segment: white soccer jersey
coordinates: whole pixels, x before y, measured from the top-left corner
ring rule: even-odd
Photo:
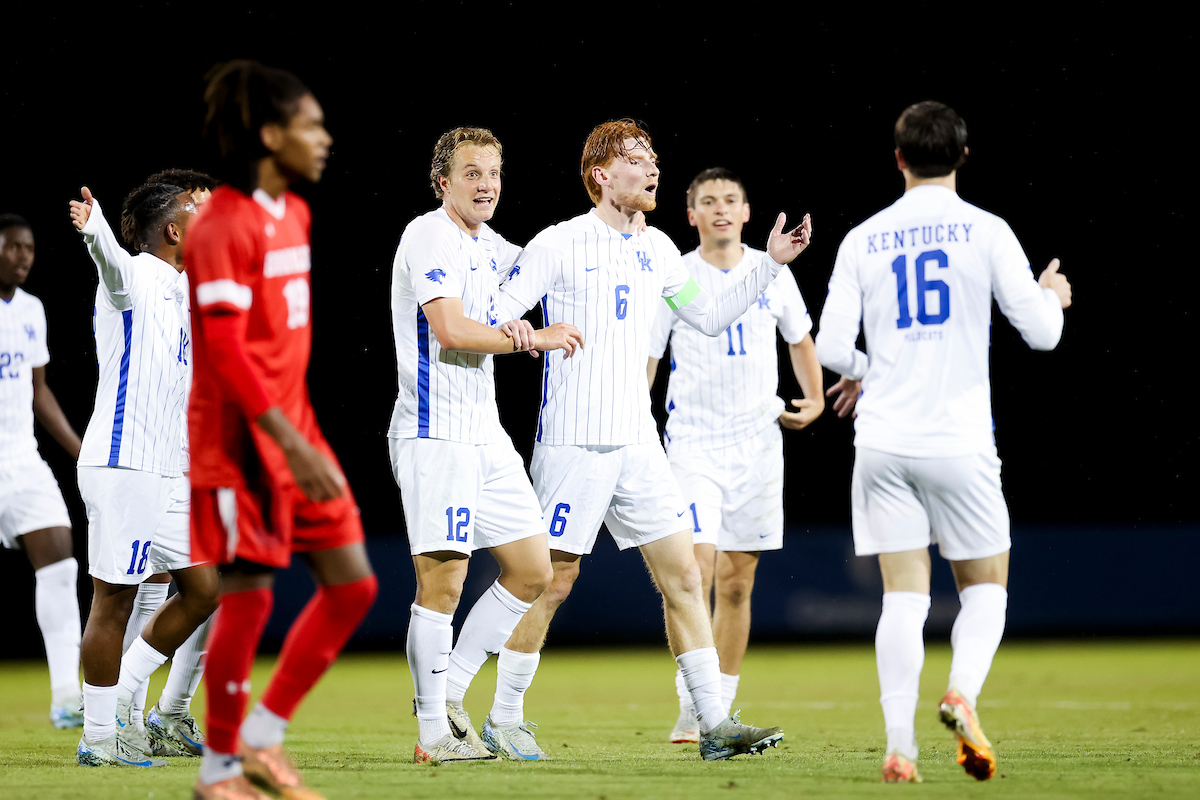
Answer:
[[[47,324],[42,302],[18,287],[10,301],[0,300],[0,470],[28,463],[30,458],[40,458],[34,433],[33,390],[32,369],[48,364],[49,356],[46,341]]]
[[[536,440],[544,444],[599,445],[647,444],[657,442],[657,429],[651,413],[645,367],[648,358],[650,329],[664,298],[680,293],[690,278],[677,248],[663,232],[651,227],[640,235],[619,233],[592,212],[550,227],[538,234],[521,254],[503,286],[501,307],[517,316],[540,301],[544,326],[565,322],[581,330],[585,346],[568,359],[560,349],[543,354],[543,397]]]
[[[470,237],[440,207],[415,219],[405,228],[393,264],[391,300],[399,389],[388,433],[389,438],[433,438],[471,444],[488,444],[504,439],[495,399],[493,355],[444,350],[431,329],[420,306],[439,297],[462,298],[464,316],[493,327],[512,318],[497,318],[496,303],[501,272],[509,270],[520,250],[484,224],[477,238]]]
[[[117,467],[151,472],[168,477],[182,476],[186,405],[191,370],[190,323],[187,280],[171,265],[148,252],[132,256],[119,245],[104,217],[99,203],[95,201],[87,223],[81,232],[99,274],[94,311],[94,325],[99,374],[94,410],[83,438],[79,465]]]
[[[718,337],[706,336],[678,318],[665,304],[659,310],[651,338],[650,357],[662,358],[669,337],[671,352],[667,407],[669,415],[666,430],[669,451],[721,448],[750,439],[775,422],[785,407],[778,395],[778,367],[776,328],[790,345],[800,342],[811,329],[813,324],[791,270],[783,268],[754,304]],[[711,295],[718,295],[739,281],[767,255],[746,246],[741,261],[727,272],[704,261],[698,249],[684,256],[684,264],[697,283]]]
[[[825,367],[852,378],[863,378],[863,393],[857,405],[856,445],[903,456],[952,457],[994,450],[989,371],[989,357],[992,297],[1032,349],[1053,350],[1062,334],[1063,314],[1056,292],[1038,287],[1019,242],[1005,221],[968,203],[946,187],[927,185],[908,190],[901,198],[848,233],[839,249],[819,327],[816,355]],[[855,350],[861,319],[869,353]]]

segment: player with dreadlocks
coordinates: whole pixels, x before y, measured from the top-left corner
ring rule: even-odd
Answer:
[[[288,188],[299,181],[319,181],[332,142],[316,97],[293,74],[241,59],[216,66],[207,76],[205,134],[219,157],[220,185],[196,219],[185,246],[192,283],[195,376],[190,402],[193,552],[218,562],[221,572],[220,609],[208,642],[206,744],[195,794],[197,798],[263,798],[246,780],[247,776],[277,795],[312,800],[321,796],[307,787],[281,747],[287,725],[299,704],[336,657],[373,602],[378,584],[368,561],[358,509],[334,455],[319,428],[307,393],[306,376],[311,348],[309,207]],[[288,566],[293,552],[303,556],[317,584],[317,592],[289,631],[273,677],[259,703],[243,723],[253,658],[272,606],[273,571]]]
[[[190,327],[181,247],[190,221],[213,179],[193,172],[193,190],[168,182],[148,182],[131,193],[123,206],[121,230],[137,256],[121,248],[88,187],[81,188],[83,200],[70,202],[71,221],[83,236],[98,273],[94,321],[100,375],[95,407],[83,440],[78,469],[80,491],[89,517],[89,567],[94,589],[93,605],[81,646],[84,669],[84,733],[76,751],[80,765],[161,766],[150,754],[180,755],[197,748],[202,739],[186,711],[196,665],[181,667],[154,716],[154,744],[142,732],[141,713],[132,714],[132,699],[151,674],[186,641],[196,650],[196,634],[215,610],[217,586],[215,567],[191,556],[184,408],[191,374]],[[164,604],[167,586],[158,582],[151,591],[138,588],[153,575],[173,575],[179,592]],[[131,626],[131,612],[136,603],[140,611]],[[125,656],[117,643],[127,639]]]

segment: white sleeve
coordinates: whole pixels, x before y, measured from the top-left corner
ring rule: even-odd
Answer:
[[[103,214],[99,201],[94,199],[88,221],[80,232],[91,256],[97,267],[100,285],[116,310],[128,310],[131,306],[129,295],[133,285],[136,268],[131,255],[121,246]]]
[[[657,359],[662,359],[676,318],[667,304],[664,302],[657,312],[651,331],[649,350],[649,357]]]
[[[851,238],[847,237],[841,244],[829,284],[829,291],[822,311],[816,343],[816,356],[822,365],[834,372],[859,381],[866,373],[870,362],[867,355],[856,348],[862,316],[862,293],[853,256]]]
[[[39,299],[37,303],[38,315],[34,322],[35,326],[35,349],[27,362],[34,368],[46,366],[50,359],[47,342],[47,324],[43,305]]]
[[[510,276],[511,271],[523,249],[495,233],[495,238],[494,245],[496,256],[496,270],[500,277],[501,282],[506,281]]]
[[[991,244],[990,253],[993,293],[1001,311],[1031,348],[1037,350],[1053,350],[1061,338],[1064,321],[1063,311],[1057,294],[1051,289],[1042,289],[1034,278],[1028,259],[1008,224],[999,219]]]
[[[457,247],[461,243],[456,242],[453,236],[447,236],[432,226],[427,226],[406,236],[403,247],[404,267],[411,281],[416,301],[419,306],[441,297],[462,298],[464,289],[463,277],[465,261]]]
[[[749,309],[783,267],[765,252],[761,256],[759,265],[748,272],[742,280],[728,288],[716,297],[711,296],[690,278],[682,290],[667,299],[667,303],[680,319],[708,336],[717,336]]]
[[[520,318],[546,295],[561,264],[561,259],[557,250],[549,244],[544,232],[533,239],[520,254],[500,288],[500,292],[496,300],[497,319],[504,321]]]
[[[803,340],[813,327],[810,315],[794,277],[790,269],[784,268],[771,286],[777,289],[780,300],[780,308],[775,314],[779,331],[787,344],[796,344]]]

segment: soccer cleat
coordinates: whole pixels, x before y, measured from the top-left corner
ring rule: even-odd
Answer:
[[[143,727],[137,724],[141,720],[135,720],[131,700],[123,700],[119,699],[117,705],[116,724],[119,737],[148,756],[158,756],[175,755],[154,746]]]
[[[476,761],[496,761],[498,758],[485,750],[481,751],[475,749],[465,741],[457,739],[453,732],[442,737],[431,745],[423,747],[418,740],[414,750],[414,763],[452,763]]]
[[[993,746],[982,731],[975,711],[958,691],[950,689],[943,697],[939,706],[939,718],[944,725],[954,733],[957,745],[957,763],[963,766],[966,772],[981,781],[990,779],[994,775],[997,763]]]
[[[742,753],[758,754],[768,747],[776,747],[784,735],[778,727],[766,728],[759,728],[741,723],[739,710],[711,730],[700,735],[699,749],[703,759],[707,761],[728,759]]]
[[[898,753],[889,753],[885,758],[882,768],[882,780],[886,783],[920,783],[924,781],[917,771],[915,762]]]
[[[473,727],[469,715],[463,707],[447,702],[447,715],[451,731],[456,738],[467,743],[473,749],[479,753],[486,753],[487,747]]]
[[[100,766],[161,767],[167,765],[164,760],[150,758],[135,745],[131,743],[117,731],[99,742],[89,742],[82,736],[79,742],[76,753],[77,763],[81,766]]]
[[[201,756],[205,738],[193,716],[186,713],[169,713],[161,711],[156,703],[147,716],[146,721],[147,733],[153,747],[163,750],[162,755],[181,756]],[[154,755],[161,754],[155,751]]]
[[[532,760],[547,761],[554,760],[539,747],[532,731],[537,729],[537,725],[529,721],[499,725],[492,722],[489,714],[485,721],[481,736],[488,750],[497,756],[514,760]]]
[[[699,726],[697,717],[693,707],[689,704],[686,709],[682,709],[670,735],[670,742],[675,743],[697,743],[699,739]]]
[[[326,800],[319,793],[304,786],[301,774],[279,744],[263,748],[252,748],[242,743],[239,746],[238,756],[242,759],[242,769],[246,778],[269,793],[286,800]]]
[[[209,784],[197,783],[193,789],[193,800],[274,800],[270,796],[258,790],[243,776],[239,775],[235,777]]]
[[[56,729],[66,729],[82,727],[84,723],[82,703],[82,694],[63,703],[52,704],[49,714],[50,721]]]

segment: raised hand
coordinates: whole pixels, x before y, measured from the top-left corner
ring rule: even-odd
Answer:
[[[1058,296],[1063,309],[1070,307],[1072,302],[1072,292],[1070,284],[1065,276],[1059,273],[1060,262],[1058,258],[1054,258],[1040,275],[1038,281],[1039,286],[1053,290]]]
[[[92,194],[87,186],[83,186],[81,189],[82,202],[74,200],[69,201],[71,219],[74,226],[78,230],[82,230],[86,224],[90,216],[94,201]]]
[[[767,250],[776,263],[783,264],[791,263],[811,242],[813,228],[810,214],[805,214],[801,224],[791,231],[785,233],[783,229],[786,221],[786,214],[781,211],[768,238]]]
[[[844,376],[826,391],[826,397],[836,397],[833,408],[839,418],[843,418],[853,412],[861,391],[861,381],[850,379]]]
[[[818,418],[824,409],[824,400],[795,399],[791,401],[791,405],[801,410],[798,411],[784,411],[777,420],[784,427],[791,430],[800,430],[806,427]]]
[[[537,342],[536,349],[544,351],[559,349],[566,351],[566,357],[572,357],[575,353],[577,348],[582,349],[584,345],[582,333],[575,326],[565,323],[557,323],[548,327],[535,331]]]
[[[514,340],[514,351],[521,350],[528,351],[531,356],[536,358],[538,354],[534,329],[528,321],[521,319],[515,319],[502,324],[498,327],[505,335]]]

